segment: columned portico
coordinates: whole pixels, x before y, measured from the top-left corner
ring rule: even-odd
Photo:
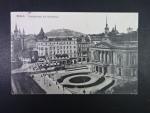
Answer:
[[[94,50],[98,52],[95,53],[97,53],[96,58],[98,57],[98,61],[104,64],[113,64],[113,55],[112,51],[102,50]],[[94,55],[91,55],[91,59],[95,60],[93,56]],[[90,52],[93,53],[93,52],[94,51]]]

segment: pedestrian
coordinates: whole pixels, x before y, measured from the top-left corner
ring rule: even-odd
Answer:
[[[85,95],[86,92],[84,88],[83,92]]]

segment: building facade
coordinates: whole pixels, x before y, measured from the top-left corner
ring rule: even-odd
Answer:
[[[78,37],[77,42],[78,47],[77,45],[78,49],[78,62],[84,63],[85,62],[89,62],[89,49],[91,45],[91,41],[90,36],[86,35],[81,35],[83,36]]]
[[[43,33],[43,38],[40,38],[40,40],[37,40],[36,45],[36,49],[38,52],[38,56],[47,56],[50,61],[55,61],[59,62],[63,64],[72,63],[74,64],[77,63],[77,39],[74,37],[61,37],[45,38],[44,34]],[[40,31],[39,35],[41,33]]]
[[[104,75],[121,76],[121,77],[132,76],[137,76],[138,70],[138,49],[137,42],[131,45],[132,44],[126,44],[122,45],[122,44],[120,45],[112,43],[105,42],[101,42],[97,44],[90,48],[90,52],[91,54],[90,58],[91,70],[94,72],[102,73]]]

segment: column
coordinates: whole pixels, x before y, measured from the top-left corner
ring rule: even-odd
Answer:
[[[112,60],[111,51],[109,53],[109,63],[112,64]]]
[[[91,50],[91,62],[94,58],[92,57],[94,57],[93,52],[93,50]]]
[[[101,50],[99,53],[99,60],[101,63]]]
[[[116,64],[116,54],[114,52],[112,53],[113,57],[112,60],[113,64]]]
[[[113,50],[111,53],[111,63],[113,64],[114,55],[113,54]]]
[[[103,64],[103,51],[100,52],[102,52],[101,57],[101,61]]]
[[[106,50],[105,58],[106,56],[106,60],[105,62],[107,65],[107,59],[108,61],[107,56],[108,52]]]
[[[107,62],[107,51],[105,51],[105,65]]]
[[[104,50],[103,57],[103,62],[105,65],[105,59],[106,61],[105,56],[106,52]]]
[[[99,51],[97,49],[97,59],[99,62]]]
[[[104,67],[102,67],[102,74],[104,74]]]
[[[110,54],[109,50],[108,52],[107,57],[107,63],[110,64],[110,58],[109,60]]]
[[[108,61],[107,56],[108,52],[106,50],[105,57],[105,64],[107,64],[107,59]]]
[[[103,64],[103,51],[101,51],[101,61]]]

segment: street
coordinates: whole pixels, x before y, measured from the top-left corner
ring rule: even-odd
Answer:
[[[15,94],[44,94],[46,93],[32,78],[27,74],[29,73],[24,72],[22,73],[12,74],[11,79],[13,80],[11,81],[12,87],[12,91],[13,89],[12,93]]]

